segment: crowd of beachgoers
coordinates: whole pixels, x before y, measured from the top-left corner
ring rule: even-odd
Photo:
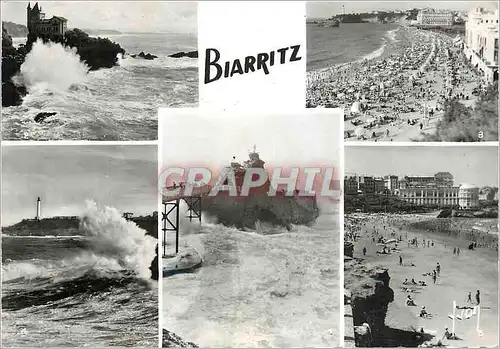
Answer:
[[[375,263],[388,268],[391,279],[391,286],[395,292],[394,308],[390,307],[386,321],[395,326],[410,326],[419,332],[432,335],[432,339],[421,346],[466,346],[472,344],[482,345],[498,339],[498,335],[492,330],[498,322],[498,291],[497,287],[498,277],[497,265],[498,257],[490,246],[482,245],[476,241],[463,241],[432,230],[418,231],[413,228],[413,223],[430,219],[430,215],[413,215],[352,213],[345,215],[345,225],[344,240],[354,242],[355,258],[366,259],[365,263]],[[452,323],[453,316],[457,324],[455,332]],[[456,307],[453,311],[453,300],[457,300]],[[481,312],[481,321],[476,320]],[[481,253],[475,253],[476,248]]]
[[[403,26],[399,26],[391,35],[392,39],[381,52],[380,56],[362,60],[320,70],[308,72],[306,100],[307,107],[343,108],[345,112],[345,132],[344,136],[346,140],[402,141],[418,140],[422,133],[432,133],[443,112],[445,100],[457,99],[467,106],[472,107],[480,91],[486,88],[487,83],[469,63],[462,52],[459,41],[445,34]]]

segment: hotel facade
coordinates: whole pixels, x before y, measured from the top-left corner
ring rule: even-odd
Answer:
[[[421,27],[446,27],[454,25],[454,14],[450,11],[444,10],[440,11],[431,9],[425,9],[418,12],[417,17],[417,25]]]
[[[466,184],[458,186],[454,186],[453,175],[448,172],[439,172],[431,176],[405,176],[400,179],[395,175],[388,175],[383,177],[379,177],[351,174],[344,177],[344,189],[346,195],[369,194],[383,194],[395,196],[404,201],[417,206],[427,205],[441,207],[459,207],[463,209],[473,208],[479,206],[479,188]]]
[[[466,24],[464,45],[463,52],[471,64],[477,68],[488,82],[498,81],[498,60],[499,18],[498,9],[494,11],[488,11],[483,8],[478,7],[469,12]]]

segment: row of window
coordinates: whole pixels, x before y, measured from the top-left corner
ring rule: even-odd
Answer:
[[[57,25],[53,26],[41,26],[37,28],[39,32],[60,32],[60,27]]]

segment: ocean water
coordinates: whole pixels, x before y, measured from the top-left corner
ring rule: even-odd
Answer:
[[[157,240],[151,237],[132,223],[124,220],[117,211],[111,208],[100,209],[92,206],[85,215],[85,227],[81,236],[61,237],[51,236],[48,230],[47,236],[33,237],[20,237],[2,236],[2,347],[21,347],[130,346],[157,347],[158,321],[157,282],[150,280],[149,266],[154,257]]]
[[[341,64],[355,61],[364,58],[374,58],[382,54],[391,36],[391,31],[397,28],[397,24],[363,23],[356,23],[352,24],[348,23],[336,28],[327,28],[316,26],[313,24],[307,24],[307,71],[313,71],[335,66]]]
[[[197,50],[197,36],[174,34],[125,34],[121,35],[106,35],[109,39],[120,44],[128,54],[137,54],[142,51],[158,56],[157,60],[149,61],[125,56],[116,67],[85,73],[86,69],[79,61],[79,57],[70,50],[65,50],[59,45],[45,45],[37,42],[21,68],[30,93],[25,98],[22,105],[2,109],[3,140],[157,140],[157,108],[162,107],[195,107],[198,103],[198,60],[187,58],[174,59],[166,56],[181,51]],[[57,115],[49,117],[42,123],[35,123],[34,118],[39,112],[57,112]],[[20,38],[15,38],[14,44],[22,43]]]
[[[186,340],[191,341],[202,347],[331,347],[340,346],[339,332],[340,316],[339,254],[340,250],[338,215],[331,209],[325,209],[312,227],[296,226],[289,232],[284,229],[263,230],[246,232],[205,221],[201,226],[183,220],[181,224],[180,249],[186,245],[196,248],[202,255],[204,260],[203,267],[191,274],[181,274],[164,278],[162,285],[162,312],[161,325]],[[168,239],[168,248],[172,251],[174,239]]]

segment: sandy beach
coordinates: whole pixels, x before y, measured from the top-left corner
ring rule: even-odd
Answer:
[[[344,108],[345,112],[344,136],[346,141],[422,141],[425,134],[434,134],[438,121],[442,118],[445,100],[455,99],[471,108],[477,99],[478,94],[487,84],[476,74],[465,58],[458,46],[454,46],[453,38],[441,33],[420,30],[404,26],[400,26],[389,33],[386,45],[369,57],[353,62],[325,69],[308,72],[306,99],[307,107],[323,107]]]
[[[364,214],[347,214],[345,218],[346,235],[344,239],[354,241],[354,258],[359,259],[368,267],[382,266],[387,269],[391,278],[390,285],[394,292],[394,300],[389,306],[385,322],[388,327],[404,330],[419,330],[423,328],[425,332],[434,336],[431,342],[435,345],[439,339],[448,347],[493,347],[498,345],[498,247],[479,247],[474,250],[468,250],[469,241],[437,232],[415,230],[410,224],[431,219],[437,215],[410,215]],[[459,307],[477,305],[475,294],[480,289],[480,303],[481,309],[479,327],[482,332],[476,332],[477,316],[456,321],[455,334],[460,340],[443,339],[445,328],[452,329],[452,320],[447,316],[453,312],[453,300]],[[379,254],[384,244],[376,244],[381,239],[398,239],[398,244],[388,244],[392,247],[388,254]],[[440,263],[440,274],[433,283],[432,271],[436,269],[437,263]],[[420,317],[420,310],[424,306],[431,317]],[[416,306],[406,306],[406,299],[409,294]],[[411,285],[412,280],[425,282],[427,286]],[[418,247],[410,242],[414,239],[418,240]],[[472,296],[472,302],[467,301],[469,291]],[[460,248],[460,254],[454,253],[454,249]],[[366,255],[362,254],[366,246]],[[409,282],[403,285],[406,278]]]

